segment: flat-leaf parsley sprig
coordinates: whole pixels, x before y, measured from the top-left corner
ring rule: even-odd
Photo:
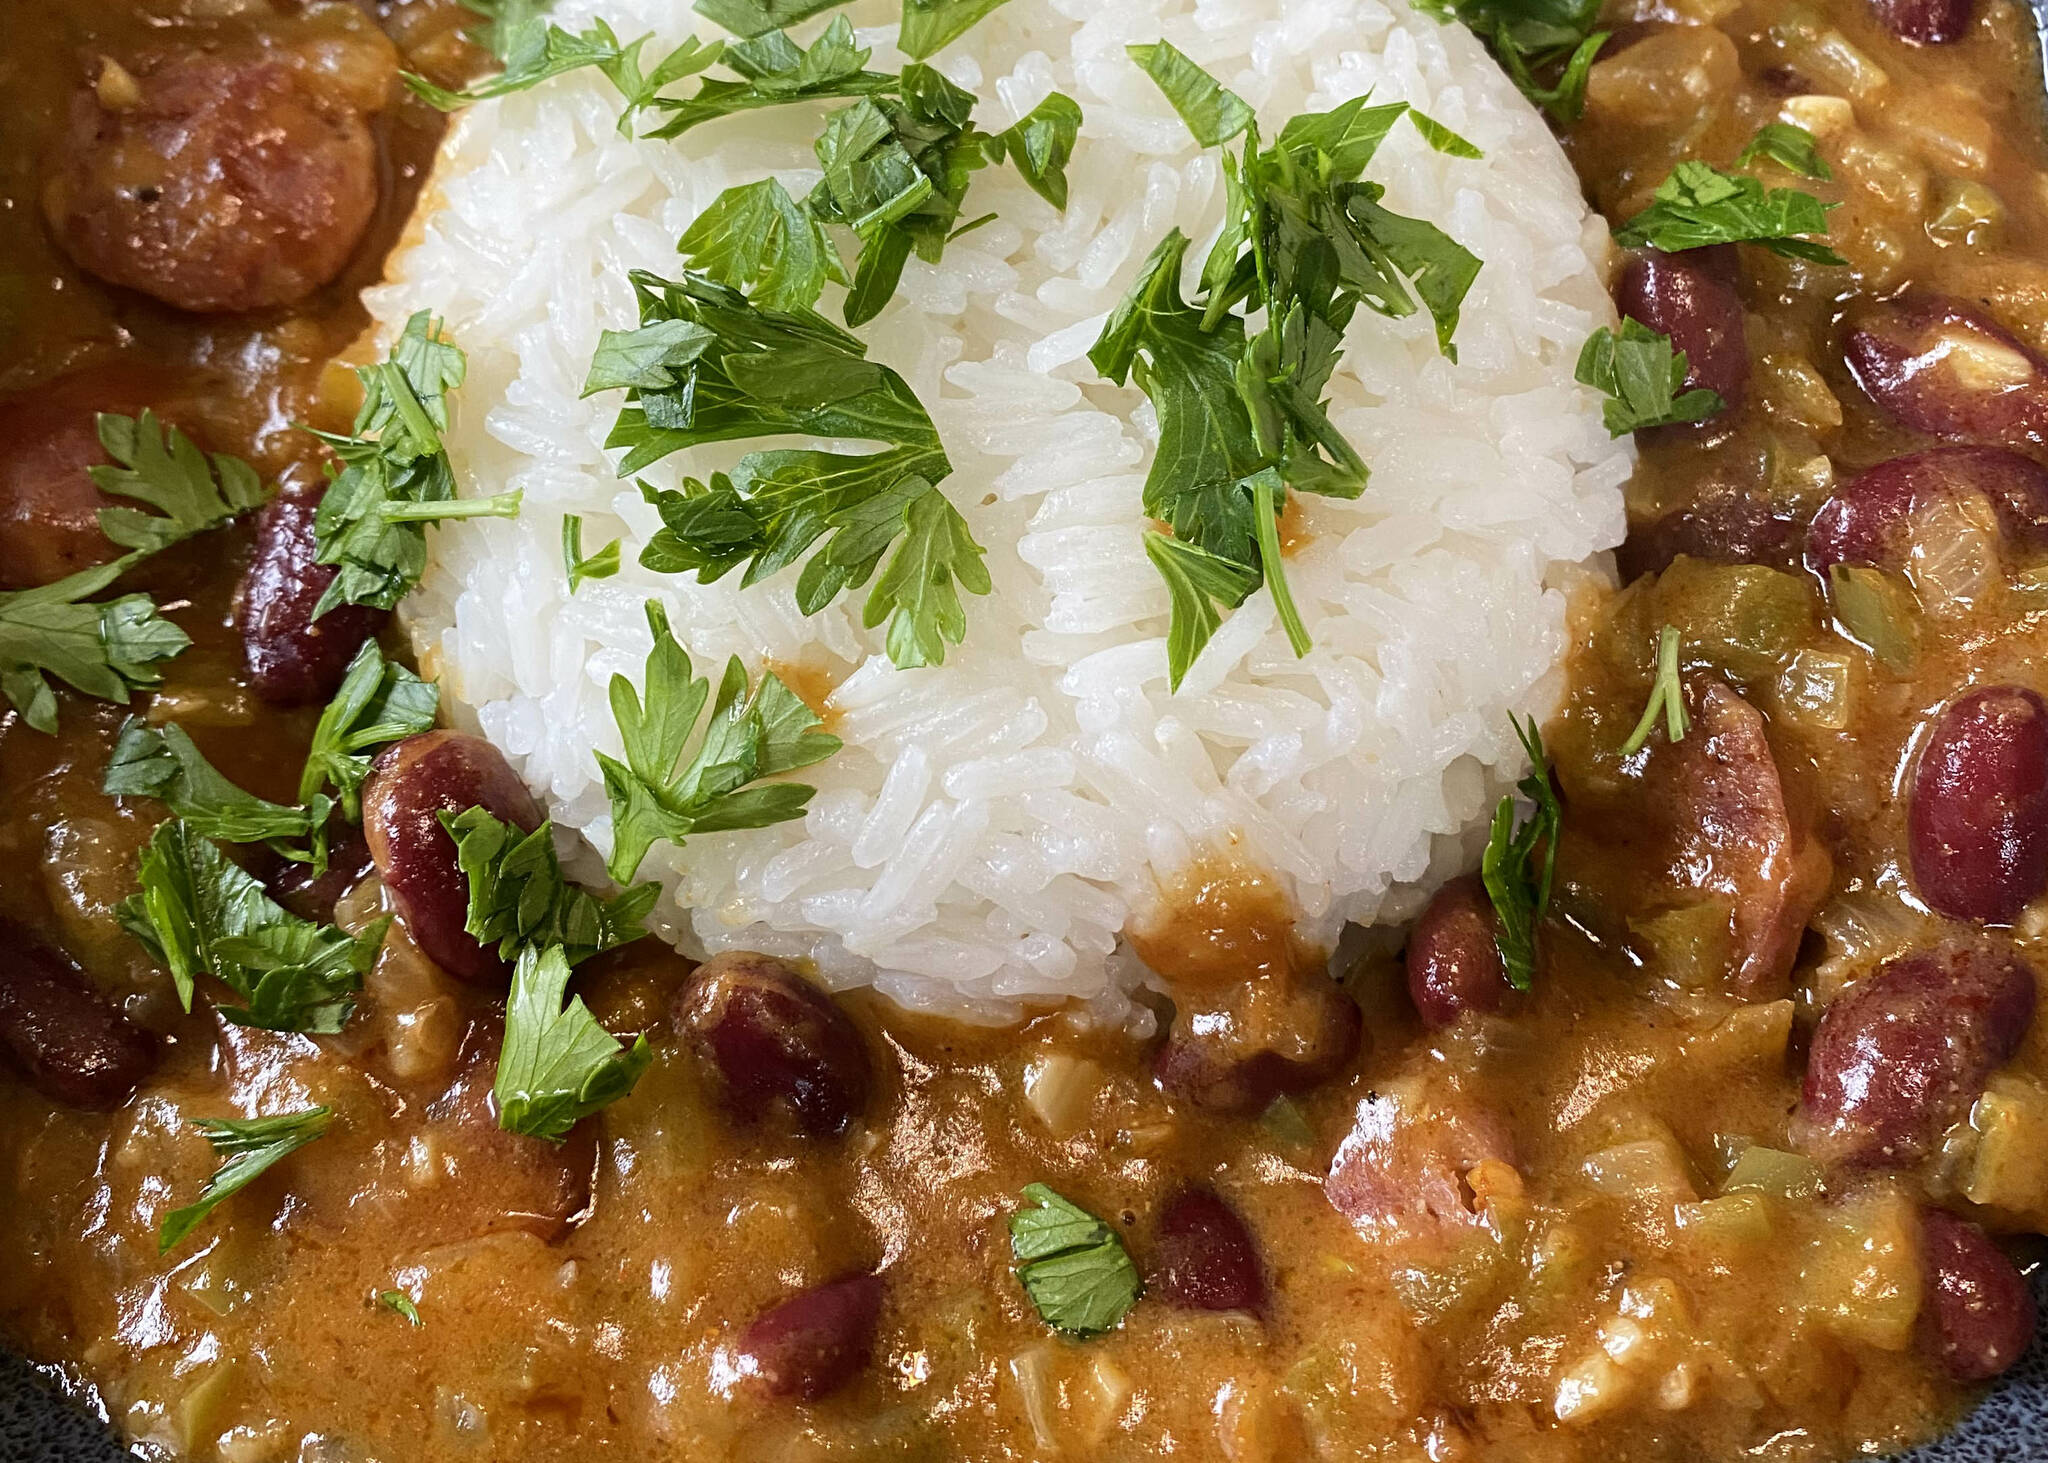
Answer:
[[[1482,861],[1482,881],[1496,914],[1496,940],[1510,985],[1519,990],[1529,990],[1536,966],[1536,932],[1547,911],[1553,885],[1563,814],[1536,719],[1532,716],[1525,722],[1511,718],[1532,769],[1518,782],[1518,792],[1530,805],[1530,814],[1518,820],[1516,798],[1504,795],[1497,806]]]
[[[1725,402],[1717,392],[1703,387],[1685,390],[1683,386],[1689,363],[1686,353],[1675,348],[1671,338],[1632,318],[1623,318],[1618,332],[1602,326],[1584,345],[1576,367],[1575,379],[1603,392],[1609,399],[1603,403],[1603,423],[1615,438],[1648,427],[1704,421],[1724,410]]]
[[[292,1112],[252,1119],[196,1119],[194,1124],[224,1162],[204,1183],[196,1202],[166,1214],[159,1231],[159,1253],[170,1251],[200,1225],[217,1206],[285,1157],[325,1135],[331,1123],[331,1108],[318,1106]]]
[[[622,476],[682,449],[709,443],[794,435],[887,443],[882,451],[862,455],[805,448],[749,452],[729,473],[667,491],[643,490],[665,524],[639,555],[642,565],[665,573],[693,572],[707,584],[745,565],[744,585],[755,583],[809,555],[796,584],[797,606],[808,615],[874,578],[861,618],[870,628],[886,624],[885,651],[897,666],[937,665],[966,632],[961,593],[986,594],[991,586],[981,547],[937,486],[952,470],[931,418],[898,373],[866,359],[863,343],[813,312],[766,310],[726,286],[693,274],[675,282],[638,270],[631,277],[640,301],[642,326],[631,332],[604,332],[586,390],[606,389],[628,376],[634,383],[606,446],[625,449]]]
[[[1428,310],[1443,354],[1455,360],[1453,340],[1461,305],[1481,262],[1433,224],[1384,209],[1382,188],[1360,177],[1394,124],[1410,116],[1432,148],[1461,158],[1478,155],[1470,143],[1401,103],[1371,106],[1365,98],[1289,121],[1271,146],[1262,148],[1251,108],[1168,43],[1128,48],[1204,146],[1245,139],[1240,151],[1223,156],[1226,198],[1222,230],[1201,267],[1202,302],[1184,300],[1180,283],[1190,241],[1176,228],[1155,248],[1088,354],[1097,371],[1118,385],[1132,380],[1150,397],[1159,419],[1159,445],[1142,494],[1145,514],[1166,527],[1146,534],[1146,552],[1170,588],[1172,615],[1167,644],[1170,685],[1176,690],[1223,617],[1265,583],[1295,654],[1306,654],[1311,637],[1286,585],[1277,524],[1291,490],[1355,498],[1366,485],[1367,465],[1326,414],[1323,393],[1342,353],[1343,335],[1359,305],[1393,318]]]
[[[1523,94],[1560,124],[1575,122],[1583,110],[1588,73],[1612,32],[1596,28],[1601,8],[1600,0],[1421,0],[1417,7],[1441,21],[1460,21],[1485,42]]]
[[[1142,1293],[1143,1282],[1123,1243],[1106,1222],[1044,1185],[1034,1182],[1021,1192],[1029,1204],[1011,1213],[1009,1229],[1016,1276],[1044,1323],[1062,1333],[1083,1338],[1103,1334],[1119,1324]]]
[[[180,627],[161,616],[149,594],[137,592],[98,602],[89,598],[105,590],[145,555],[134,553],[33,589],[0,593],[0,689],[30,727],[51,735],[57,731],[57,700],[50,682],[53,677],[87,695],[125,705],[135,691],[153,688],[162,682],[161,664],[181,653],[192,641]]]
[[[518,958],[506,1007],[505,1032],[492,1092],[501,1129],[560,1143],[579,1120],[628,1094],[651,1063],[653,1054],[644,1034],[636,1038],[630,1050],[604,1030],[579,996],[564,1001],[570,976],[570,964],[559,947],[527,947]]]

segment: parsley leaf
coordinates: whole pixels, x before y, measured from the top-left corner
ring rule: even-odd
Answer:
[[[1261,583],[1260,574],[1231,559],[1209,552],[1190,542],[1153,530],[1144,534],[1144,549],[1169,589],[1172,611],[1167,647],[1170,683],[1177,690],[1199,653],[1221,624],[1221,609],[1236,609]]]
[[[1515,798],[1505,795],[1497,805],[1482,863],[1482,880],[1496,914],[1496,940],[1510,985],[1519,990],[1529,990],[1535,969],[1537,928],[1546,913],[1552,887],[1563,811],[1552,783],[1550,765],[1533,715],[1525,725],[1515,720],[1515,730],[1532,764],[1531,771],[1518,782],[1518,791],[1533,805],[1529,817],[1517,824]],[[1545,847],[1540,872],[1531,866],[1539,842]]]
[[[643,136],[672,138],[713,120],[742,112],[825,98],[865,96],[894,90],[897,77],[863,69],[872,52],[856,46],[852,26],[843,15],[837,16],[808,48],[798,46],[784,31],[774,30],[725,47],[721,58],[742,80],[705,79],[688,98],[652,97],[647,104],[667,117]]]
[[[135,690],[157,686],[163,678],[156,666],[182,652],[192,642],[181,628],[160,616],[152,598],[139,592],[96,603],[87,598],[107,588],[143,555],[134,553],[33,589],[0,593],[0,689],[30,727],[53,735],[57,727],[57,702],[47,678],[55,677],[87,695],[125,705]]]
[[[1601,6],[1598,0],[1421,0],[1418,7],[1439,20],[1462,22],[1488,46],[1524,95],[1563,125],[1577,120],[1583,108],[1587,74],[1611,32],[1595,30]]]
[[[1144,1289],[1141,1279],[1122,1242],[1108,1224],[1042,1184],[1033,1183],[1021,1192],[1031,1206],[1019,1209],[1010,1216],[1009,1229],[1017,1278],[1043,1321],[1056,1330],[1081,1338],[1101,1334],[1118,1326]]]
[[[376,1300],[379,1305],[406,1319],[411,1326],[418,1328],[423,1324],[417,1306],[411,1297],[402,1291],[394,1290],[387,1290],[377,1293]]]
[[[1609,398],[1603,405],[1603,422],[1614,438],[1652,426],[1703,421],[1724,409],[1724,400],[1710,388],[1682,389],[1689,362],[1685,352],[1675,350],[1670,338],[1631,318],[1623,318],[1619,334],[1603,327],[1586,341],[1576,366],[1576,380],[1605,393]]]
[[[647,932],[641,924],[659,896],[659,885],[645,882],[606,900],[566,881],[555,853],[551,822],[529,834],[500,820],[482,807],[472,807],[458,814],[439,813],[441,823],[456,844],[459,865],[468,882],[469,894],[465,931],[484,945],[498,944],[500,957],[511,961],[523,947],[558,946],[571,966],[606,950],[643,938]]]
[[[353,998],[382,943],[390,918],[379,919],[357,936],[295,917],[270,900],[260,884],[181,818],[171,818],[158,827],[139,859],[140,892],[117,906],[117,919],[171,973],[182,1004],[189,1012],[198,976],[209,973],[224,982],[245,1004],[220,1012],[235,1023],[264,1029],[332,1034],[341,1030],[353,1008]]]
[[[650,599],[646,611],[654,642],[645,664],[645,701],[624,675],[613,675],[609,698],[625,751],[624,763],[597,752],[612,809],[613,847],[607,869],[621,885],[630,880],[657,838],[679,845],[693,833],[765,827],[800,816],[816,790],[805,784],[759,782],[823,760],[839,750],[840,739],[816,730],[820,719],[772,673],[766,673],[748,697],[746,672],[736,656],[727,663],[714,700],[708,681],[694,675],[689,658],[673,636],[660,604]],[[683,760],[708,699],[711,709],[687,763]]]
[[[1690,159],[1680,162],[1655,192],[1653,202],[1615,232],[1616,241],[1625,246],[1649,245],[1668,253],[1726,243],[1755,243],[1782,255],[1825,265],[1842,265],[1847,261],[1828,247],[1801,236],[1826,234],[1828,210],[1840,206],[1792,189],[1767,189],[1751,176],[1730,174],[1701,161]]]
[[[345,602],[391,609],[418,581],[426,566],[425,523],[456,518],[517,516],[522,495],[516,491],[480,499],[456,499],[454,473],[440,438],[448,423],[446,393],[462,383],[466,368],[464,353],[444,338],[429,312],[420,311],[408,321],[385,361],[356,370],[366,394],[350,435],[313,432],[332,447],[341,463],[315,516],[316,562],[336,566],[338,572],[315,607],[316,617]]]
[[[243,460],[222,454],[205,455],[176,427],[165,428],[148,408],[137,419],[103,412],[96,417],[99,442],[117,464],[88,468],[89,477],[102,491],[131,498],[160,511],[154,514],[123,506],[101,508],[98,525],[109,540],[123,548],[148,554],[223,524],[264,501],[265,491],[254,469]]]
[[[828,278],[844,284],[851,282],[835,245],[814,213],[791,197],[780,182],[772,177],[726,189],[691,224],[677,245],[693,270],[735,290],[745,291],[763,308],[786,311],[807,309],[816,303]],[[669,358],[677,353],[671,347],[656,362],[663,367],[688,363]],[[699,351],[711,341],[707,331],[688,338]],[[636,343],[643,357],[652,349],[652,342]],[[604,374],[615,379],[622,368],[613,367]],[[620,385],[642,385],[643,381],[613,381]],[[684,325],[688,322],[672,321],[664,325]]]
[[[1069,96],[1053,91],[1013,126],[989,138],[986,145],[991,163],[1007,158],[1031,188],[1056,208],[1064,211],[1069,196],[1065,168],[1072,155],[1083,120],[1082,108]]]
[[[612,577],[618,573],[621,566],[621,540],[615,538],[587,558],[581,552],[581,515],[564,514],[562,532],[562,550],[570,594],[574,595],[584,581]]]
[[[1254,120],[1252,106],[1217,82],[1209,73],[1164,39],[1157,43],[1126,45],[1126,52],[1158,86],[1201,147],[1218,147],[1245,132]]]
[[[1622,756],[1632,756],[1645,745],[1660,714],[1665,718],[1667,739],[1674,744],[1682,740],[1691,726],[1679,670],[1680,631],[1667,623],[1660,632],[1655,677],[1651,693],[1641,717],[1621,749]]]
[[[423,681],[403,665],[386,659],[373,639],[360,648],[315,727],[298,792],[303,803],[319,800],[322,785],[332,786],[344,815],[352,821],[360,821],[360,790],[371,768],[370,749],[432,729],[438,712],[439,690],[435,683]]]
[[[1484,157],[1483,151],[1475,145],[1443,124],[1411,107],[1408,116],[1418,132],[1433,150],[1445,155],[1467,160],[1478,160]]]
[[[601,1027],[578,996],[563,1004],[571,968],[560,948],[526,948],[519,956],[506,1006],[505,1031],[493,1092],[503,1130],[560,1143],[578,1121],[629,1093],[653,1059],[644,1035],[628,1050]]]
[[[282,806],[246,792],[216,770],[184,730],[174,723],[158,729],[132,716],[121,727],[103,779],[103,792],[118,796],[149,796],[165,802],[172,813],[205,837],[232,843],[267,843],[285,858],[324,864],[324,847],[313,854],[288,846],[287,840],[317,838],[323,831],[334,804],[324,795],[315,795],[303,805]]]
[[[902,0],[897,46],[907,55],[919,60],[929,57],[961,36],[1007,0]]]
[[[706,44],[691,36],[645,73],[638,56],[650,35],[623,44],[602,18],[575,34],[544,21],[541,7],[523,8],[515,16],[508,11],[493,24],[491,48],[504,64],[501,72],[461,91],[448,90],[412,72],[400,73],[407,87],[434,107],[448,112],[474,102],[526,90],[553,77],[584,68],[597,68],[627,100],[617,127],[622,135],[631,136],[637,114],[655,103],[659,90],[717,63],[723,51],[723,42]]]
[[[323,1105],[298,1111],[254,1119],[196,1119],[194,1124],[206,1137],[213,1150],[227,1161],[206,1180],[195,1203],[166,1214],[159,1233],[159,1254],[167,1252],[188,1236],[217,1206],[283,1158],[325,1135],[331,1122],[331,1110]]]
[[[750,39],[770,31],[783,29],[843,4],[846,0],[694,0],[692,9],[729,32]]]
[[[1819,155],[1814,135],[1808,130],[1795,124],[1773,122],[1764,125],[1736,158],[1737,167],[1748,166],[1760,158],[1767,158],[1792,172],[1823,181],[1832,180],[1830,165]]]

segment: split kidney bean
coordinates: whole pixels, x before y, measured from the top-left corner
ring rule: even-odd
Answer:
[[[1914,516],[1935,503],[1977,497],[1989,502],[2007,542],[2027,550],[2048,547],[2048,470],[2015,452],[2001,448],[1966,446],[1935,449],[1902,457],[1868,469],[1835,492],[1817,512],[1807,532],[1806,563],[1821,575],[1836,562],[1899,568],[1910,552]]]
[[[1179,1005],[1169,1035],[1154,1058],[1154,1076],[1163,1091],[1200,1109],[1248,1114],[1262,1110],[1277,1097],[1307,1090],[1335,1076],[1349,1064],[1362,1042],[1362,1016],[1357,1004],[1324,974],[1267,971],[1213,996],[1198,1007],[1191,1000]]]
[[[156,1041],[99,994],[76,966],[16,925],[0,924],[0,1042],[35,1089],[52,1100],[82,1109],[109,1110],[125,1102],[154,1067],[160,1053]]]
[[[1932,1148],[1944,1130],[1967,1113],[1994,1071],[2014,1054],[2034,1017],[2036,976],[2024,961],[2004,949],[1971,943],[1954,943],[1896,958],[1834,1001],[1823,1014],[1811,1045],[1794,1135],[1805,1150],[1825,1159],[1879,1168],[1907,1167]]]
[[[737,1347],[739,1370],[774,1396],[812,1403],[844,1387],[871,1358],[883,1295],[883,1282],[877,1274],[854,1274],[805,1290],[760,1314],[742,1332]]]
[[[502,983],[509,969],[494,948],[485,948],[466,932],[469,884],[459,865],[455,844],[437,816],[481,806],[498,818],[531,832],[544,820],[540,807],[497,749],[482,738],[441,729],[410,737],[386,749],[377,759],[362,794],[363,828],[370,855],[411,937],[428,957],[457,979],[478,984]]]
[[[1750,368],[1741,301],[1733,285],[1732,261],[1717,250],[1695,250],[1669,255],[1651,250],[1633,255],[1625,268],[1616,295],[1620,313],[1666,335],[1688,357],[1684,389],[1708,388],[1718,393],[1730,409],[1738,405],[1746,391]]]
[[[315,518],[326,484],[309,480],[310,466],[290,470],[280,491],[257,515],[255,553],[237,597],[237,619],[250,686],[263,700],[283,706],[324,703],[336,691],[354,654],[389,620],[387,611],[359,605],[342,605],[315,619],[314,610],[337,570],[315,562]]]
[[[1409,993],[1426,1026],[1437,1028],[1453,1025],[1467,1011],[1497,1012],[1510,989],[1496,940],[1495,915],[1480,878],[1470,874],[1448,882],[1434,895],[1410,933],[1405,962]]]
[[[865,1108],[872,1083],[870,1060],[858,1029],[831,998],[772,957],[750,952],[726,952],[703,964],[676,998],[675,1023],[722,1076],[728,1107],[746,1122],[759,1121],[777,1108],[787,1112],[801,1132],[818,1138],[841,1135]]]
[[[1911,294],[1864,311],[1853,320],[1845,339],[1845,361],[1858,384],[1880,408],[1902,425],[1931,435],[2035,447],[2048,446],[2048,363],[1978,307],[1948,296]]]
[[[2013,685],[1975,689],[1953,701],[1938,717],[1916,764],[1908,805],[1908,847],[1915,889],[1931,908],[1952,918],[2008,924],[2048,886],[2048,702],[2031,689]]]
[[[2013,1367],[2030,1345],[2037,1325],[2037,1306],[2026,1280],[2011,1259],[1976,1225],[1936,1208],[1922,1214],[1922,1259],[1925,1290],[1921,1315],[1921,1344],[1956,1382],[1972,1383],[1990,1380]]]
[[[1973,0],[1872,0],[1873,10],[1880,22],[1899,39],[1916,44],[1945,44],[1961,39],[1973,19]]]
[[[1267,1284],[1254,1240],[1240,1215],[1211,1189],[1200,1187],[1183,1190],[1170,1201],[1161,1218],[1157,1255],[1156,1287],[1167,1302],[1186,1309],[1263,1313],[1268,1299]]]

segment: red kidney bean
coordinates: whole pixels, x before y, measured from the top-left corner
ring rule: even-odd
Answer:
[[[1847,365],[1859,385],[1882,410],[1906,427],[1936,436],[1997,442],[2020,447],[2048,447],[2048,363],[1978,307],[1948,296],[1911,294],[1862,311],[1852,322],[1844,343]]]
[[[1321,972],[1300,976],[1269,971],[1223,991],[1202,993],[1209,998],[1198,1008],[1191,999],[1178,1002],[1174,1022],[1154,1061],[1154,1078],[1167,1095],[1211,1111],[1238,1113],[1259,1112],[1277,1097],[1306,1090],[1332,1078],[1347,1067],[1362,1043],[1362,1016],[1356,1003]],[[1267,983],[1285,981],[1289,988],[1269,994]]]
[[[1187,1309],[1263,1313],[1268,1299],[1267,1283],[1254,1240],[1239,1214],[1211,1189],[1200,1187],[1183,1190],[1168,1203],[1161,1220],[1156,1262],[1156,1288],[1169,1303]]]
[[[1807,534],[1806,563],[1820,575],[1837,562],[1899,568],[1908,560],[1914,515],[1935,502],[1979,497],[1990,503],[2006,540],[2028,550],[2048,547],[2048,471],[2022,455],[2002,448],[1962,446],[1935,449],[1902,457],[1870,468],[1837,490],[1816,513]]]
[[[1632,530],[1616,552],[1617,567],[1625,584],[1649,573],[1660,573],[1681,555],[1714,563],[1748,563],[1789,569],[1796,561],[1797,524],[1791,517],[1774,511],[1770,504],[1740,491],[1712,494]]]
[[[0,1042],[38,1093],[71,1107],[104,1111],[124,1104],[154,1067],[160,1054],[156,1041],[96,991],[81,970],[19,926],[0,923]]]
[[[427,956],[455,978],[481,985],[504,982],[508,968],[494,948],[485,948],[466,932],[469,885],[459,866],[455,845],[437,815],[481,806],[500,819],[531,832],[544,820],[540,807],[497,749],[484,739],[442,729],[407,738],[381,752],[363,789],[363,830],[371,857],[412,939]]]
[[[1741,302],[1726,271],[1728,260],[1707,249],[1670,254],[1647,250],[1632,256],[1623,272],[1616,296],[1620,313],[1670,337],[1675,347],[1687,354],[1686,390],[1704,387],[1718,393],[1732,410],[1745,395],[1750,369]]]
[[[371,873],[375,867],[361,831],[337,818],[330,825],[330,848],[326,872],[316,875],[310,863],[284,862],[264,880],[270,897],[291,913],[316,922],[331,922],[335,903]]]
[[[1973,17],[1972,0],[1872,0],[1873,10],[1880,22],[1899,39],[1916,44],[1946,44],[1960,39],[1968,29]]]
[[[113,110],[89,87],[73,99],[68,128],[55,144],[43,209],[55,240],[80,267],[110,283],[141,291],[188,311],[245,311],[291,304],[340,274],[371,222],[379,192],[376,143],[361,111],[319,86],[316,68],[299,68],[279,59],[196,52],[176,52],[132,61],[137,94],[132,104]]]
[[[1495,937],[1495,915],[1480,878],[1473,874],[1449,881],[1435,894],[1410,933],[1405,962],[1408,990],[1425,1025],[1436,1029],[1454,1024],[1467,1011],[1497,1012],[1510,989]]]
[[[326,485],[303,476],[288,478],[278,494],[257,516],[255,553],[237,596],[236,611],[250,686],[263,700],[283,706],[324,703],[338,688],[355,653],[388,621],[388,611],[359,605],[339,605],[316,619],[313,611],[338,570],[315,562],[315,516]]]
[[[1803,1149],[1826,1160],[1896,1169],[1916,1162],[1980,1096],[1990,1075],[2015,1053],[2032,1020],[2036,1002],[2035,974],[2016,954],[1980,944],[1954,943],[1896,958],[1828,1005],[1813,1038],[1793,1133]]]
[[[1927,1209],[1922,1214],[1922,1260],[1925,1287],[1920,1326],[1921,1345],[1957,1383],[1985,1382],[2009,1370],[2030,1346],[2037,1324],[2037,1305],[2026,1280],[2012,1260],[1977,1226],[1940,1209]]]
[[[702,965],[675,1000],[675,1023],[722,1076],[728,1107],[745,1121],[758,1121],[777,1108],[787,1112],[799,1130],[817,1138],[841,1135],[866,1106],[872,1081],[868,1052],[857,1028],[830,996],[790,972],[778,959],[751,952],[725,952]]]
[[[1915,889],[1931,908],[1954,919],[2009,923],[2048,886],[2048,703],[2033,690],[2014,685],[1974,689],[1952,702],[1936,720],[1915,768],[1908,804],[1908,847]]]
[[[590,1212],[597,1159],[596,1134],[591,1122],[578,1123],[559,1144],[502,1129],[492,1093],[499,1052],[499,1034],[477,1025],[466,1037],[459,1073],[448,1089],[425,1109],[425,1131],[434,1159],[434,1181],[407,1192],[404,1225],[414,1244],[447,1243],[494,1233],[523,1232],[554,1244]]]
[[[742,1332],[737,1347],[738,1370],[772,1395],[812,1403],[846,1386],[872,1356],[883,1296],[883,1282],[877,1274],[855,1274],[805,1290],[759,1314]]]

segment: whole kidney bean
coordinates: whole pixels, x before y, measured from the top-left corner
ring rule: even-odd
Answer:
[[[126,1101],[154,1067],[160,1053],[156,1041],[96,991],[82,971],[20,927],[0,921],[0,1027],[0,1042],[38,1093],[69,1106],[93,1110],[111,1110]]]
[[[1730,410],[1739,404],[1746,390],[1750,369],[1742,306],[1727,269],[1729,261],[1713,249],[1667,254],[1649,249],[1631,256],[1616,291],[1619,312],[1671,338],[1673,345],[1688,357],[1684,389],[1707,388],[1719,393]]]
[[[883,1282],[877,1274],[850,1275],[803,1291],[758,1315],[742,1332],[737,1346],[739,1370],[773,1395],[812,1403],[845,1386],[871,1358],[883,1295]]]
[[[2037,1305],[2026,1281],[2011,1259],[1978,1226],[1937,1208],[1922,1213],[1922,1262],[1925,1287],[1920,1330],[1921,1344],[1958,1383],[1984,1382],[2009,1370],[2031,1344],[2037,1322]]]
[[[383,750],[362,790],[363,830],[370,855],[411,937],[425,954],[455,978],[478,984],[503,982],[509,969],[494,948],[485,948],[466,932],[469,885],[459,865],[455,845],[437,816],[478,807],[529,832],[544,820],[540,807],[497,749],[482,738],[439,729],[410,737]]]
[[[1898,567],[1904,563],[1911,548],[1912,519],[1919,510],[1942,499],[1960,500],[1979,495],[1989,503],[2007,540],[2026,549],[2048,548],[2048,470],[2016,452],[2000,448],[1966,446],[1935,449],[1902,457],[1870,468],[1837,490],[1816,513],[1808,530],[1805,562],[1819,574],[1836,562]]]
[[[2048,887],[2048,703],[2033,690],[2014,685],[1975,689],[1953,701],[1937,718],[1915,768],[1908,804],[1908,847],[1915,889],[1931,908],[1952,918],[2007,924]]]
[[[1348,1065],[1362,1043],[1362,1015],[1356,1003],[1324,974],[1265,972],[1226,991],[1214,992],[1199,1008],[1190,1000],[1178,1005],[1170,1033],[1154,1058],[1154,1078],[1165,1093],[1196,1107],[1218,1112],[1249,1113],[1260,1111],[1280,1096],[1307,1090],[1335,1076]],[[1270,981],[1283,986],[1269,998],[1262,988]]]
[[[1946,44],[1961,38],[1971,23],[1973,9],[1972,0],[1872,0],[1873,10],[1882,24],[1901,40],[1919,44]]]
[[[1916,1162],[1979,1097],[1990,1075],[2014,1054],[2032,1021],[2036,1002],[2035,974],[2021,959],[2006,950],[1975,943],[1953,943],[1895,958],[1828,1006],[1812,1040],[1794,1135],[1800,1146],[1819,1158],[1873,1167],[1898,1168]]]
[[[323,923],[332,921],[335,902],[370,874],[375,867],[362,831],[338,818],[330,825],[329,861],[325,872],[315,875],[311,863],[285,862],[265,879],[266,891],[284,908],[301,918]]]
[[[1920,293],[1865,309],[1852,322],[1845,339],[1845,361],[1858,384],[1882,410],[1906,427],[1936,436],[1999,442],[2022,447],[2048,445],[2048,363],[1978,307],[1951,297]]]
[[[256,517],[256,551],[237,596],[237,623],[243,642],[245,664],[251,688],[264,700],[281,706],[322,703],[336,691],[354,654],[388,621],[388,611],[359,605],[340,605],[316,619],[313,611],[338,570],[315,562],[315,518],[326,484],[308,480],[309,467],[289,470],[279,493]]]
[[[872,1079],[869,1057],[858,1029],[831,998],[772,957],[750,952],[725,952],[704,963],[675,999],[675,1023],[721,1074],[729,1107],[745,1121],[757,1121],[778,1107],[788,1112],[801,1132],[818,1137],[838,1136],[866,1107]]]
[[[1211,1189],[1199,1187],[1183,1190],[1169,1202],[1161,1218],[1156,1267],[1156,1287],[1169,1303],[1187,1309],[1263,1313],[1268,1297],[1267,1285],[1254,1240],[1239,1214]]]
[[[1466,1011],[1497,1012],[1510,989],[1495,937],[1495,915],[1480,878],[1474,874],[1449,881],[1434,895],[1410,933],[1405,962],[1408,990],[1426,1026],[1437,1028],[1453,1025]]]

